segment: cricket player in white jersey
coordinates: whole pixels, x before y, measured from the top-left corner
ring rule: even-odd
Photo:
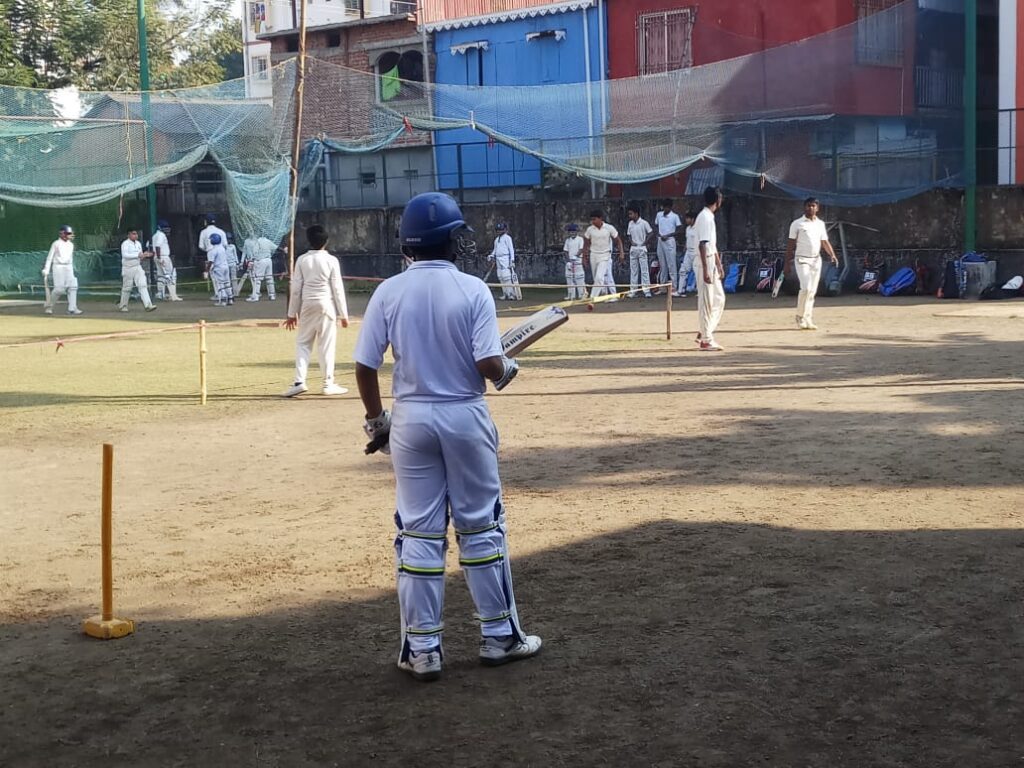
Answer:
[[[487,259],[496,263],[497,276],[502,288],[501,300],[516,300],[522,297],[517,295],[516,287],[518,282],[515,276],[515,252],[513,242],[507,231],[507,225],[499,222],[496,226],[497,236],[494,241],[493,248]]]
[[[248,238],[243,245],[243,257],[248,265],[248,272],[253,288],[251,296],[245,300],[249,302],[259,302],[262,286],[265,282],[268,297],[270,301],[276,301],[276,290],[273,272],[273,256],[276,246],[272,241],[265,237]]]
[[[816,198],[810,197],[804,201],[804,215],[792,222],[789,232],[785,266],[785,271],[791,274],[794,267],[800,283],[796,320],[798,327],[802,330],[818,330],[813,321],[813,312],[816,294],[821,277],[822,267],[821,251],[826,251],[833,265],[838,265],[838,259],[829,241],[825,223],[817,215],[819,211],[819,203]]]
[[[655,226],[658,235],[657,254],[659,265],[658,281],[662,284],[671,283],[673,294],[678,295],[676,288],[678,280],[677,232],[681,225],[680,217],[672,210],[673,206],[672,200],[666,198],[663,202],[663,209],[657,213],[655,220]]]
[[[157,266],[157,298],[161,300],[182,301],[176,292],[176,271],[174,267],[167,235],[171,228],[169,223],[165,220],[159,220],[157,232],[151,238],[151,246],[155,262]]]
[[[206,256],[207,260],[205,277],[211,278],[213,283],[216,301],[214,305],[218,307],[233,305],[232,276],[226,249],[220,234],[215,232],[210,235]]]
[[[565,272],[567,288],[567,300],[584,299],[588,297],[585,284],[585,272],[582,259],[582,253],[584,246],[584,240],[579,234],[579,228],[577,224],[571,222],[566,228],[568,236],[564,244],[563,251],[565,255]]]
[[[73,259],[74,251],[74,233],[71,226],[63,225],[59,231],[58,239],[51,244],[42,272],[44,283],[52,270],[53,278],[53,288],[44,305],[44,314],[52,314],[54,305],[65,292],[68,298],[68,314],[79,315],[83,313],[77,306],[78,280],[74,273]]]
[[[211,236],[215,234],[219,236],[221,245],[226,244],[227,240],[227,236],[225,232],[216,225],[216,216],[210,212],[205,215],[206,226],[200,231],[198,239],[198,248],[206,258],[207,262],[213,261],[209,257],[209,252],[211,245],[210,240]],[[214,291],[214,299],[220,301],[215,288]]]
[[[497,458],[498,436],[484,399],[487,379],[500,391],[515,377],[519,365],[503,356],[493,297],[481,279],[459,272],[454,263],[468,228],[456,200],[438,192],[415,196],[407,205],[401,223],[401,245],[416,260],[408,270],[381,283],[369,301],[354,354],[358,389],[367,414],[364,429],[374,442],[387,438],[396,479],[397,569],[402,638],[397,666],[422,681],[441,677],[446,538],[449,515],[454,525],[460,560],[481,628],[479,658],[484,665],[498,665],[536,655],[543,641],[522,631],[514,599],[505,530],[505,516]],[[395,362],[392,380],[394,415],[383,409],[377,375],[389,345]]]
[[[687,295],[687,284],[689,275],[693,270],[698,251],[698,243],[695,225],[697,214],[690,209],[684,214],[685,230],[685,249],[679,270],[677,288],[678,295],[684,299]]]
[[[320,367],[323,380],[323,395],[345,395],[349,390],[334,383],[337,325],[348,328],[349,318],[346,297],[338,259],[325,249],[329,237],[322,226],[315,225],[306,230],[309,251],[297,258],[291,280],[291,290],[286,327],[290,330],[298,328],[296,343],[296,366],[293,386],[284,393],[284,397],[294,397],[308,391],[306,381],[313,345],[318,345]]]
[[[127,239],[121,243],[122,284],[121,296],[118,307],[121,312],[128,312],[128,305],[133,288],[137,289],[141,300],[147,312],[153,311],[157,308],[152,301],[149,293],[146,275],[141,262],[151,257],[153,253],[143,251],[142,243],[138,239],[138,230],[129,230]]]
[[[591,299],[596,298],[603,294],[612,295],[610,302],[618,301],[612,268],[612,245],[615,244],[618,248],[620,264],[625,263],[625,255],[622,241],[616,228],[610,224],[605,223],[603,210],[593,210],[591,214],[591,225],[584,234],[583,262],[591,266],[593,281]]]
[[[701,351],[717,352],[723,349],[717,342],[714,335],[724,311],[725,301],[725,294],[722,282],[724,273],[721,259],[717,246],[717,233],[715,221],[715,214],[721,206],[723,199],[722,193],[718,187],[707,187],[704,194],[705,206],[696,218],[695,229],[698,242],[698,255],[695,265],[698,293],[699,332],[697,338]]]
[[[639,205],[631,204],[627,211],[630,222],[627,228],[627,236],[630,242],[629,260],[630,264],[630,287],[629,298],[634,298],[641,289],[645,298],[651,298],[650,275],[648,257],[648,244],[653,232],[650,224],[640,216]]]

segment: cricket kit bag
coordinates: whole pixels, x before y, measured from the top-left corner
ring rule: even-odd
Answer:
[[[726,294],[733,294],[742,289],[746,273],[746,263],[731,263],[726,270],[726,274],[723,281],[723,288]]]
[[[884,262],[865,262],[864,268],[858,290],[859,293],[877,293],[881,285],[884,281]]]
[[[757,283],[755,288],[755,292],[760,293],[771,293],[775,278],[781,270],[780,259],[770,259],[766,258],[761,260],[758,268]]]
[[[961,287],[961,282],[960,275],[964,272],[959,259],[947,261],[944,268],[943,280],[937,294],[938,298],[943,299],[958,299],[962,296]]]
[[[914,289],[917,283],[917,275],[914,269],[909,267],[905,267],[898,270],[887,280],[883,283],[878,292],[884,296],[889,297],[910,292]]]

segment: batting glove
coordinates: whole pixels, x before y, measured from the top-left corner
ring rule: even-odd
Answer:
[[[380,415],[372,419],[367,419],[364,424],[364,430],[370,440],[365,449],[365,454],[369,455],[377,452],[378,450],[386,455],[390,455],[390,447],[389,443],[391,424],[391,413],[387,410],[383,410]]]
[[[515,378],[519,371],[519,365],[516,360],[503,357],[504,371],[502,376],[493,382],[495,387],[496,391],[501,391]]]

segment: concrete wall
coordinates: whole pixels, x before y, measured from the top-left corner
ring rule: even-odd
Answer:
[[[858,270],[865,256],[884,258],[891,271],[919,261],[931,270],[930,288],[937,286],[945,260],[960,253],[963,223],[963,197],[960,191],[937,190],[900,203],[850,209],[824,208],[822,214],[827,221],[844,220],[849,253]],[[586,224],[593,207],[604,207],[608,221],[625,233],[626,200],[610,200],[600,204],[589,202],[539,202],[464,206],[468,222],[476,229],[479,253],[486,255],[490,250],[496,222],[506,221],[517,248],[519,276],[523,282],[564,282],[560,256],[566,223]],[[356,211],[336,210],[299,214],[301,228],[317,222],[326,226],[331,236],[331,249],[345,258],[345,270],[348,275],[387,276],[397,272],[400,262],[397,235],[401,212],[400,208]],[[784,254],[789,223],[803,212],[800,201],[749,197],[728,197],[718,217],[720,247],[727,260],[744,259],[750,266],[750,280],[758,260]],[[1004,187],[979,190],[979,222],[978,249],[999,260],[999,277],[1024,274],[1024,189]],[[655,201],[642,201],[643,215],[651,222],[657,209]],[[699,208],[695,200],[677,200],[676,211],[683,213],[688,205]],[[838,251],[839,236],[832,235]],[[480,273],[485,269],[480,258]]]

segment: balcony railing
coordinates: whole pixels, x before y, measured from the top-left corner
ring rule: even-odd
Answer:
[[[958,109],[963,107],[963,72],[957,70],[937,69],[918,65],[915,69],[915,102],[918,107]]]

